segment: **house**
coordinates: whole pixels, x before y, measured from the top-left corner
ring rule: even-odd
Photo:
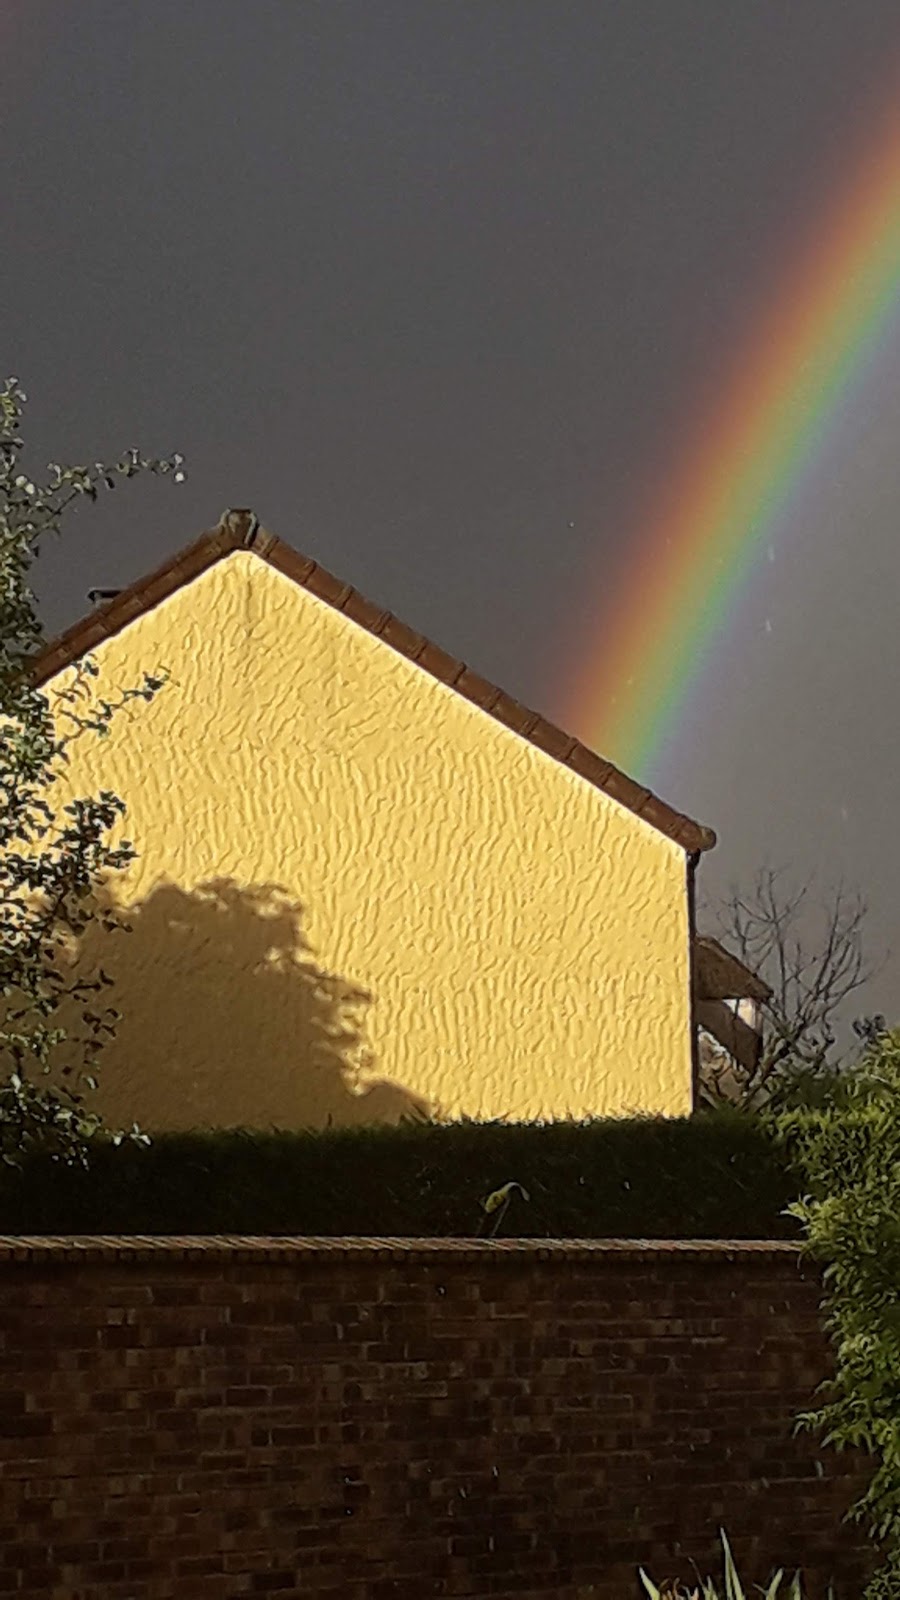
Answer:
[[[772,996],[772,988],[711,936],[696,936],[694,942],[694,1015],[698,1038],[700,1077],[703,1083],[716,1089],[716,1098],[740,1099],[743,1086],[759,1064],[762,1041],[762,1007]]]
[[[197,1126],[320,1126],[426,1115],[533,1120],[638,1113],[685,1116],[695,1103],[698,1063],[694,1005],[714,1002],[697,976],[712,970],[693,929],[694,870],[716,837],[260,527],[250,511],[233,511],[188,548],[122,592],[100,592],[97,609],[40,652],[32,671],[58,718],[86,653],[100,670],[89,695],[111,701],[161,667],[170,677],[154,700],[131,699],[112,719],[107,738],[79,733],[53,795],[54,810],[73,797],[112,789],[129,807],[112,840],[133,840],[138,858],[108,879],[102,900],[131,927],[128,935],[92,925],[69,955],[76,970],[105,968],[122,1021],[103,1055],[96,1105],[110,1121],[159,1131]]]

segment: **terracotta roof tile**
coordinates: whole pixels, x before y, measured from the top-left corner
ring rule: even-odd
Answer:
[[[602,781],[604,791],[636,812],[650,797],[650,791],[637,783],[610,763]],[[573,760],[570,756],[569,764],[574,765]]]
[[[147,607],[145,595],[141,592],[131,593],[127,591],[121,593],[121,605],[116,614],[116,627],[120,626],[123,620],[130,621],[143,614]]]
[[[350,585],[342,582],[315,562],[303,581],[304,586],[313,594],[338,609],[348,600],[353,591]]]
[[[607,779],[615,770],[610,763],[581,743],[576,741],[566,758],[566,764],[579,775],[598,787],[606,788]]]
[[[426,641],[423,636],[389,613],[377,630],[378,636],[388,644],[409,659],[416,660],[424,648]]]
[[[216,528],[204,534],[190,546],[98,608],[46,646],[33,660],[32,680],[38,687],[89,652],[93,647],[178,590],[218,560],[239,549],[247,549],[404,655],[446,686],[451,687],[512,730],[585,779],[692,853],[711,849],[717,840],[713,830],[687,818],[542,716],[519,703],[446,652],[356,592],[313,561],[261,528],[252,511],[227,511]]]
[[[431,642],[427,642],[418,657],[418,664],[431,675],[448,686],[455,687],[458,679],[466,671],[465,664]]]
[[[39,686],[69,666],[77,656],[87,652],[79,650],[74,656],[63,636],[47,646],[34,657],[33,682]]]
[[[578,741],[572,736],[539,715],[529,732],[529,740],[543,751],[561,762],[566,762],[569,754],[578,746]]]
[[[386,608],[381,608],[361,595],[354,589],[350,594],[341,606],[341,611],[353,621],[371,633],[380,635],[381,629],[392,615]]]
[[[461,694],[481,709],[490,710],[502,693],[499,688],[468,667],[464,667],[463,671],[454,681],[453,687]]]
[[[297,583],[307,586],[310,575],[316,570],[317,564],[312,558],[303,557],[270,535],[266,535],[258,547],[255,540],[253,548],[274,568]]]
[[[647,797],[642,804],[639,814],[644,821],[661,831],[668,832],[672,811],[667,805],[654,794],[648,792]],[[683,819],[686,823],[689,819]]]
[[[490,714],[514,732],[528,739],[530,729],[537,719],[537,714],[502,691],[490,709]]]

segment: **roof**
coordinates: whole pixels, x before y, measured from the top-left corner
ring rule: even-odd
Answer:
[[[733,999],[768,1000],[772,994],[771,987],[711,936],[695,936],[695,976],[698,995],[706,1000]]]
[[[125,588],[45,646],[33,659],[31,675],[34,686],[41,686],[232,552],[248,549],[317,598],[333,607],[403,656],[655,828],[691,853],[708,850],[716,844],[715,831],[681,814],[569,734],[520,703],[321,567],[318,563],[262,529],[251,510],[226,511],[219,524],[149,574]]]

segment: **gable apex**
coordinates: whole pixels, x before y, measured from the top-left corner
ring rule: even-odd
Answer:
[[[716,844],[715,831],[678,812],[571,735],[516,700],[345,583],[283,541],[263,529],[252,510],[226,510],[218,524],[145,577],[123,589],[44,647],[31,662],[31,682],[38,688],[202,574],[215,563],[240,550],[248,550],[314,596],[340,612],[447,687],[456,692],[682,847],[689,855],[709,850]]]

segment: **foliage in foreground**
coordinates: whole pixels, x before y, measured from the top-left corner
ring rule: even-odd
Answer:
[[[74,707],[99,669],[88,655],[79,665],[74,684],[60,698],[74,732],[58,738],[48,697],[32,685],[29,666],[44,641],[28,576],[42,537],[61,531],[62,518],[74,502],[144,471],[182,479],[181,456],[149,460],[132,448],[113,466],[64,467],[51,463],[47,482],[36,484],[21,468],[23,408],[27,397],[14,377],[0,391],[0,998],[0,1165],[14,1166],[38,1151],[59,1162],[84,1164],[102,1121],[87,1109],[86,1092],[96,1087],[96,1060],[119,1015],[111,1006],[98,1011],[87,997],[112,983],[101,967],[97,978],[66,981],[60,968],[91,917],[85,904],[106,873],[123,869],[137,854],[128,840],[111,849],[106,835],[126,809],[122,799],[108,791],[64,805],[62,820],[51,811],[46,798],[73,739],[90,729],[103,738],[113,713],[132,698],[150,700],[163,684],[165,674],[145,674],[144,683],[84,715]],[[59,1020],[74,1000],[84,1031],[72,1037]],[[104,913],[99,919],[107,930],[121,925]],[[128,1138],[144,1138],[135,1127]]]
[[[825,1263],[823,1280],[831,1290],[824,1322],[835,1348],[835,1377],[819,1386],[837,1397],[797,1418],[795,1429],[825,1429],[823,1444],[859,1448],[880,1459],[870,1483],[844,1519],[869,1520],[868,1536],[887,1548],[887,1562],[872,1578],[861,1600],[895,1600],[900,1593],[900,1030],[875,1035],[860,1067],[843,1086],[841,1104],[768,1120],[776,1142],[805,1176],[808,1191],[786,1209],[807,1228],[802,1250]]]
[[[638,1573],[651,1600],[719,1600],[719,1595],[711,1579],[707,1579],[701,1589],[695,1589],[688,1594],[680,1585],[665,1581],[660,1589],[651,1581],[641,1566]],[[724,1549],[725,1600],[744,1600],[744,1592],[737,1574],[729,1545],[724,1529],[719,1529]],[[765,1592],[765,1600],[777,1600],[784,1569],[778,1569]],[[786,1600],[803,1600],[799,1570],[794,1577]],[[828,1600],[833,1600],[833,1592],[829,1586]]]

